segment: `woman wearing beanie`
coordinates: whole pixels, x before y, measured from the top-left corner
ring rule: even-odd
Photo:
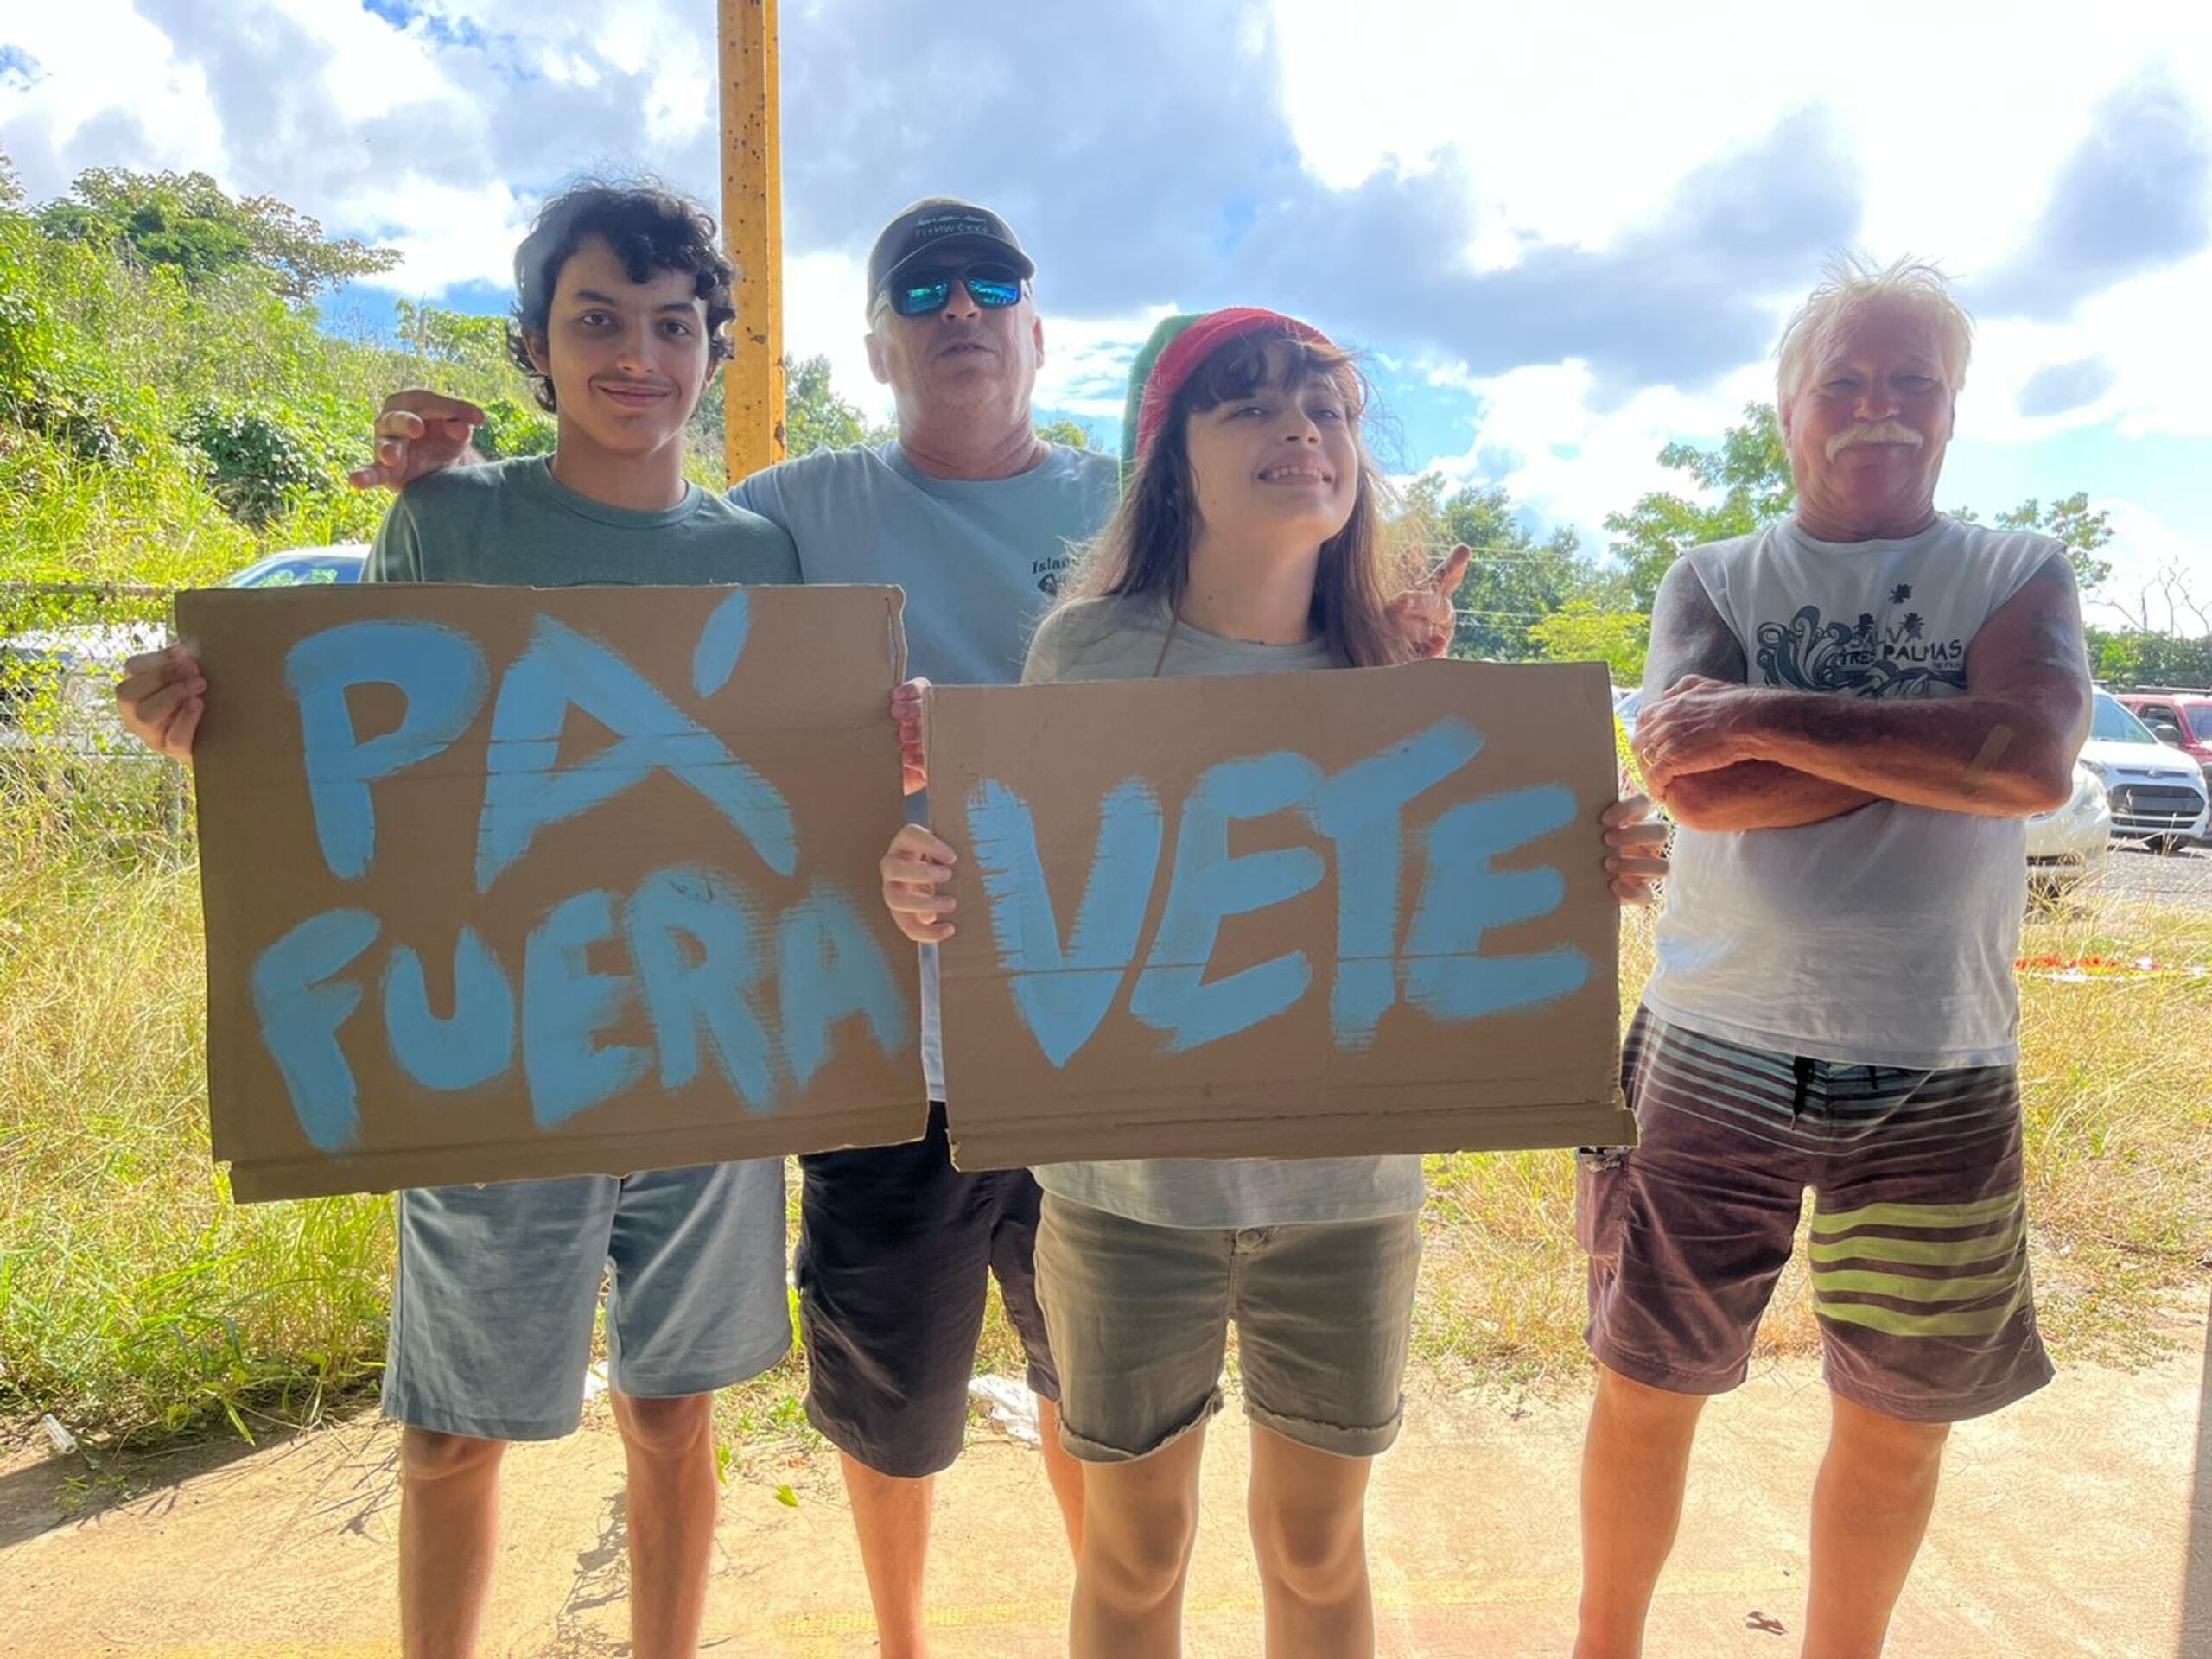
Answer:
[[[1206,1423],[1218,1408],[1228,1327],[1235,1320],[1253,1449],[1249,1513],[1263,1587],[1268,1655],[1352,1659],[1374,1649],[1362,1516],[1370,1461],[1395,1439],[1419,1255],[1420,1159],[1149,1160],[1047,1166],[1037,1259],[1039,1294],[1062,1381],[1062,1439],[1088,1466],[1071,1641],[1074,1659],[1176,1655]],[[1378,522],[1379,477],[1358,435],[1366,387],[1351,359],[1310,325],[1269,311],[1239,308],[1164,322],[1135,364],[1122,449],[1129,471],[1121,506],[1092,546],[1072,595],[1041,624],[1027,658],[1024,683],[1381,666],[1414,655],[1390,600],[1406,586]],[[885,858],[886,899],[909,938],[931,944],[948,936],[950,901],[938,894],[954,849],[911,825]],[[1631,902],[1648,896],[1662,826],[1640,824],[1641,804],[1621,804],[1605,815],[1617,891]]]

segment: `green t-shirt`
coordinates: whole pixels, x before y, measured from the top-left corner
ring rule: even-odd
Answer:
[[[797,583],[800,577],[796,551],[789,533],[770,520],[691,484],[679,504],[660,512],[637,512],[607,505],[570,490],[554,479],[543,455],[437,472],[407,486],[389,508],[364,571],[364,581],[441,582],[553,587],[593,584],[690,585]]]

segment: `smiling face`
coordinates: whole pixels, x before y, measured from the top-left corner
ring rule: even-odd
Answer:
[[[1267,347],[1264,371],[1250,391],[1188,414],[1185,443],[1198,516],[1209,534],[1230,542],[1276,541],[1312,549],[1336,536],[1350,520],[1358,493],[1361,461],[1357,436],[1357,410],[1339,376],[1298,372],[1298,347],[1280,340]]]
[[[1808,358],[1802,382],[1782,409],[1782,424],[1799,494],[1798,515],[1808,532],[1825,540],[1859,540],[1913,534],[1931,518],[1936,482],[1955,420],[1955,404],[1940,332],[1930,316],[1910,304],[1885,300],[1846,314],[1820,339]]]
[[[596,235],[585,238],[561,266],[543,334],[527,340],[532,359],[553,385],[564,444],[579,435],[610,454],[641,455],[683,441],[683,428],[700,397],[711,364],[706,309],[692,273],[672,270],[652,271],[644,282],[635,281],[610,243]]]
[[[902,429],[967,414],[998,419],[1026,418],[1043,348],[1043,331],[1028,294],[1016,305],[993,308],[978,305],[963,282],[955,281],[942,309],[904,317],[879,301],[866,347],[874,375],[893,388]],[[955,245],[931,264],[949,274],[963,273],[971,264],[1003,268],[1006,256],[988,247],[967,250]]]

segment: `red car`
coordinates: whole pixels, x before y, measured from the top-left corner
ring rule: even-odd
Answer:
[[[2145,722],[2160,741],[2178,748],[2193,759],[2205,772],[2208,783],[2212,785],[2212,690],[2151,690],[2114,693],[2116,699]]]

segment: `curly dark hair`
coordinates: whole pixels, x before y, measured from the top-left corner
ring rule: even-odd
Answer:
[[[737,272],[720,247],[716,221],[693,201],[657,183],[584,181],[548,201],[514,255],[517,299],[506,330],[509,354],[531,383],[537,404],[550,413],[558,407],[552,382],[531,359],[524,336],[547,334],[550,305],[561,270],[586,238],[602,237],[623,261],[631,281],[643,283],[659,272],[672,271],[692,276],[696,296],[704,302],[710,365],[726,360],[734,350],[725,328],[737,315],[732,291]]]

